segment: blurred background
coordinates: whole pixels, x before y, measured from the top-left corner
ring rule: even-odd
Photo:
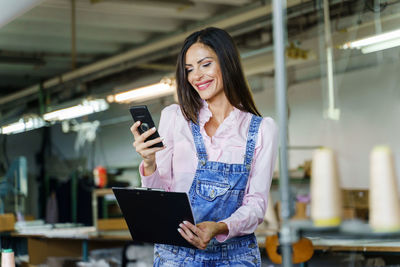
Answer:
[[[121,217],[115,201],[107,188],[114,186],[139,186],[138,166],[141,160],[132,147],[133,139],[129,129],[132,124],[129,106],[143,104],[147,105],[157,125],[162,108],[176,102],[174,76],[177,55],[185,37],[193,31],[210,26],[222,27],[232,35],[240,51],[244,70],[260,112],[277,120],[274,77],[273,17],[271,1],[259,0],[33,0],[8,1],[0,2],[0,213],[14,215],[14,221],[42,220],[41,229],[49,224],[70,223],[75,227],[99,227],[98,219],[111,219]],[[310,216],[310,182],[313,150],[326,146],[335,151],[342,198],[342,219],[369,221],[370,153],[376,145],[386,145],[393,153],[393,169],[398,172],[400,167],[400,123],[400,0],[287,0],[285,50],[287,77],[288,137],[288,151],[290,186],[298,218],[308,220]],[[393,258],[400,249],[400,243],[384,253],[387,257],[375,254],[368,262],[369,255],[353,251],[363,251],[363,245],[342,257],[343,262],[332,260],[332,244],[321,246],[313,256],[315,266],[382,266],[400,262]],[[271,199],[275,214],[279,215],[279,171],[277,166],[271,188]],[[273,265],[267,255],[263,254],[264,265]],[[15,244],[11,236],[1,244]],[[22,244],[19,254],[29,251]],[[111,230],[127,229],[125,225]],[[102,221],[108,228],[111,221]],[[44,257],[30,264],[39,264]]]

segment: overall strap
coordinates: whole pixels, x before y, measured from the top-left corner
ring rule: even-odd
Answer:
[[[250,170],[252,161],[254,154],[256,142],[257,142],[258,130],[262,120],[262,117],[257,116],[253,115],[250,123],[247,140],[246,148],[246,152],[245,156],[244,163],[246,166],[247,170]]]
[[[200,128],[198,124],[196,124],[191,121],[190,120],[190,124],[195,145],[198,158],[199,162],[201,162],[204,166],[207,161],[208,157],[207,156],[206,149],[203,140],[203,138],[200,132]]]

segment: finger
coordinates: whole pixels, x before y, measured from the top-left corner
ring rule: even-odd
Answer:
[[[198,238],[196,238],[189,229],[182,224],[180,226],[182,225],[182,228],[180,228],[177,229],[181,236],[191,244],[200,249],[205,249],[206,247],[206,245]],[[183,229],[184,228],[186,228],[186,231]]]
[[[179,226],[186,234],[190,240],[195,241],[195,239],[197,236],[185,225],[181,223],[180,225],[179,223]]]
[[[179,233],[180,233],[182,237],[190,243],[197,247],[196,243],[187,235],[185,231],[180,228],[177,229]]]
[[[136,150],[137,152],[143,156],[147,157],[150,156],[159,151],[165,149],[165,147],[156,147],[150,148],[144,143],[137,143]]]
[[[201,234],[200,233],[200,229],[199,228],[188,221],[183,221],[183,224],[194,233],[197,235]]]
[[[143,141],[147,139],[150,136],[156,132],[156,128],[154,127],[146,131],[140,135],[141,140],[143,140]]]
[[[145,142],[144,144],[148,147],[149,147],[155,144],[162,142],[164,139],[163,137],[160,137],[153,139]]]
[[[135,141],[140,135],[141,134],[137,131],[139,130],[137,130],[141,123],[140,121],[136,121],[131,127],[130,129],[132,133],[134,135]]]
[[[184,238],[190,243],[196,247],[203,250],[206,249],[208,242],[203,242],[203,240],[197,236],[192,234],[191,230],[184,225],[180,223],[180,227],[182,228],[178,228],[178,231],[181,235]]]

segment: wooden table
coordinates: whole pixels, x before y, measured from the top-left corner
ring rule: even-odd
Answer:
[[[344,239],[311,238],[314,246],[314,250],[329,251],[359,252],[391,252],[396,253],[400,252],[400,243],[399,239],[387,240],[389,239],[352,239],[342,240]]]
[[[121,231],[99,232],[96,231],[89,234],[56,236],[52,236],[41,234],[29,234],[11,233],[12,237],[26,238],[27,242],[29,258],[29,263],[35,265],[43,263],[49,256],[60,257],[82,257],[82,261],[87,261],[88,257],[89,251],[94,249],[118,247],[125,246],[128,242],[133,241],[128,231]]]
[[[321,236],[322,237],[314,237],[307,237],[312,241],[314,249],[315,250],[327,252],[329,251],[336,252],[385,252],[396,253],[400,252],[400,239],[395,237],[396,238],[390,239],[386,238],[382,239],[355,238],[351,238],[347,239],[330,237],[329,238]],[[261,249],[265,249],[265,242],[266,236],[257,236],[258,245]]]

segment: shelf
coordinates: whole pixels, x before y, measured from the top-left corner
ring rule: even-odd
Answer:
[[[336,239],[366,239],[364,238],[373,239],[400,239],[400,231],[388,232],[377,232],[372,229],[369,224],[363,221],[359,220],[346,220],[342,222],[339,226],[333,227],[318,227],[314,226],[312,220],[298,220],[290,222],[290,227],[295,230],[299,232],[301,236],[310,237],[318,237],[322,236],[327,237],[333,237]]]
[[[93,190],[93,196],[97,196],[98,197],[108,195],[113,195],[113,192],[111,188],[105,188],[101,189],[97,189]]]
[[[93,190],[92,195],[92,211],[93,225],[98,229],[107,229],[109,228],[114,230],[121,229],[126,229],[126,225],[121,213],[121,218],[115,218],[115,216],[111,216],[114,218],[109,218],[108,210],[109,204],[113,204],[117,205],[114,199],[111,201],[106,199],[106,196],[115,196],[111,188],[106,188],[102,189],[97,189]],[[103,213],[103,218],[99,218],[98,211],[98,200],[99,196],[103,198],[103,203],[102,207]]]
[[[291,183],[289,184],[308,184],[310,183],[310,179],[309,177],[301,178],[292,178],[294,177],[290,178],[289,182]],[[272,185],[279,185],[279,178],[273,178],[272,181]]]

